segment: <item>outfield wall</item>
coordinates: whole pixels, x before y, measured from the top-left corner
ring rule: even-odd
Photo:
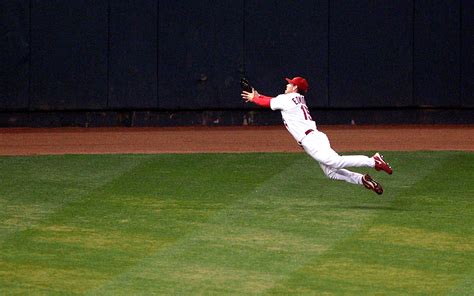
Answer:
[[[361,123],[474,123],[474,2],[466,0],[448,1],[343,1],[339,0],[313,1],[181,1],[121,0],[96,1],[8,0],[0,2],[0,49],[0,126],[65,126],[137,125],[243,124],[248,117],[251,123],[272,124],[279,121],[279,114],[270,114],[240,100],[238,79],[245,74],[263,94],[276,95],[284,89],[284,77],[299,75],[307,77],[311,87],[306,101],[322,124]]]

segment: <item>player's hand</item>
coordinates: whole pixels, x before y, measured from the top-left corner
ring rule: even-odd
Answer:
[[[251,102],[259,95],[257,91],[253,88],[252,87],[252,92],[243,91],[241,94],[241,95],[245,102]]]

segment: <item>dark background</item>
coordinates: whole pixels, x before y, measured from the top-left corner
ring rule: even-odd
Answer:
[[[322,124],[359,123],[474,123],[474,1],[466,0],[451,1],[401,0],[394,1],[344,0],[259,1],[255,0],[226,1],[138,0],[79,1],[49,0],[2,0],[0,4],[0,126],[145,126],[201,124],[208,125],[271,124],[280,122],[280,115],[241,101],[239,79],[244,74],[261,93],[272,96],[285,91],[285,77],[305,76],[311,86],[306,100],[317,122]]]

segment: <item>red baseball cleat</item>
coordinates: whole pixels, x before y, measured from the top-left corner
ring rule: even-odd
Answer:
[[[392,168],[389,165],[389,164],[384,161],[383,156],[376,152],[372,158],[375,160],[375,170],[380,171],[382,170],[389,174],[392,174],[393,172]]]
[[[367,174],[362,177],[362,182],[363,184],[366,188],[375,192],[379,195],[380,195],[383,193],[383,189],[381,185],[379,183],[372,179],[370,175]]]

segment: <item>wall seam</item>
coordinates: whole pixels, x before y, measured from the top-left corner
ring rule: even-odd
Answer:
[[[415,9],[415,1],[417,0],[413,0],[412,9],[412,105],[415,106],[415,73],[416,75],[415,70],[415,14],[416,16]]]
[[[158,108],[159,106],[159,56],[159,44],[160,44],[159,40],[160,20],[160,16],[159,11],[160,13],[159,5],[160,1],[156,1],[157,4],[156,9],[156,83],[156,102],[155,107]]]
[[[331,11],[330,0],[327,1],[328,9],[328,13],[327,20],[328,18],[327,25],[327,73],[327,107],[331,107],[330,84],[330,43],[330,23]]]
[[[459,0],[459,70],[459,95],[458,102],[460,107],[464,106],[463,105],[463,70],[462,72],[463,66],[463,32],[462,33],[463,25],[463,9],[462,0]]]
[[[32,35],[32,0],[29,0],[28,3],[29,9],[28,16],[29,20],[28,33],[29,44],[28,53],[28,84],[27,97],[28,95],[27,108],[29,110],[31,110],[31,106],[32,86]]]
[[[110,4],[110,0],[108,0],[107,3],[107,50],[106,55],[107,59],[106,68],[106,88],[107,86],[106,95],[106,109],[110,108],[109,104],[110,92],[110,22],[110,9],[111,11]]]
[[[242,18],[243,16],[242,25],[242,62],[241,75],[245,76],[247,75],[246,70],[246,42],[245,44],[246,38],[246,1],[244,0],[242,2],[243,6],[243,10],[242,8],[243,13]]]

